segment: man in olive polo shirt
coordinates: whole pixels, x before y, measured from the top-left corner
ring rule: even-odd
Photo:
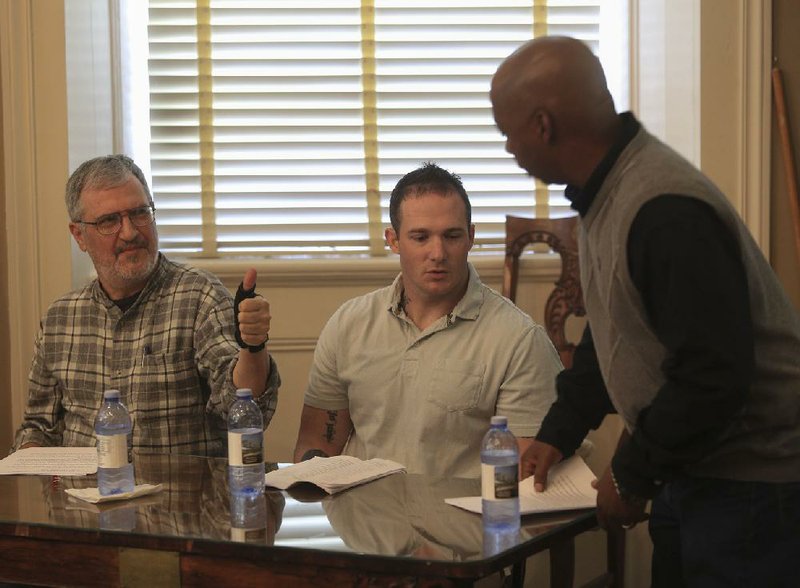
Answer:
[[[553,400],[555,376],[563,367],[544,329],[501,295],[482,284],[467,257],[474,241],[470,202],[459,177],[429,162],[403,177],[392,192],[390,203],[391,227],[386,230],[387,243],[400,258],[401,273],[390,286],[346,302],[331,318],[320,335],[309,379],[294,458],[298,461],[317,455],[330,456],[343,453],[365,459],[377,457],[398,461],[411,473],[451,477],[478,477],[480,473],[480,444],[492,415],[505,414],[523,452],[530,444]]]

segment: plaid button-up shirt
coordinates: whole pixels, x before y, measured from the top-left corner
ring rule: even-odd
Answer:
[[[133,426],[132,441],[134,450],[224,456],[226,452],[226,425],[228,408],[236,396],[232,373],[240,351],[234,337],[232,296],[219,280],[206,272],[177,264],[161,256],[149,282],[132,306],[123,313],[105,293],[96,281],[59,299],[49,308],[36,339],[35,352],[29,376],[29,399],[23,422],[17,433],[14,448],[31,441],[44,446],[95,446],[94,421],[106,389],[118,389],[131,415]],[[266,393],[257,399],[267,424],[275,411],[280,376],[272,359]]]

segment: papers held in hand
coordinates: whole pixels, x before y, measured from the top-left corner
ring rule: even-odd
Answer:
[[[327,458],[317,457],[270,472],[265,475],[265,485],[285,490],[298,483],[311,483],[331,494],[392,474],[406,471],[405,466],[389,460],[379,459],[362,460],[355,457],[342,455]]]
[[[547,487],[544,492],[535,492],[532,476],[519,482],[520,514],[529,514],[589,508],[596,507],[597,492],[590,484],[596,478],[580,456],[574,456],[554,466],[549,472]],[[446,503],[475,513],[481,513],[482,507],[481,496],[444,499]]]

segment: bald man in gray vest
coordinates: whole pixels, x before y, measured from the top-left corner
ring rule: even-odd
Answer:
[[[542,37],[523,45],[503,62],[492,80],[491,97],[496,125],[506,138],[506,149],[529,174],[549,183],[567,184],[566,195],[579,214],[580,267],[588,324],[571,367],[557,377],[557,397],[529,450],[522,457],[524,473],[533,474],[536,489],[545,489],[549,467],[574,451],[589,430],[598,427],[607,413],[617,412],[626,427],[609,467],[598,481],[597,517],[602,526],[628,528],[647,518],[646,505],[652,499],[648,528],[654,544],[652,586],[797,586],[793,561],[800,553],[800,319],[762,253],[726,197],[698,169],[646,131],[632,113],[617,114],[599,61],[583,42],[563,37]]]

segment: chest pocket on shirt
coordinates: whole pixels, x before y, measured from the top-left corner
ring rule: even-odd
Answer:
[[[177,394],[175,393],[187,394],[198,388],[197,370],[194,361],[194,353],[192,349],[186,349],[164,354],[154,354],[145,356],[142,363],[140,392],[153,398],[141,398],[145,401],[157,400],[159,403],[164,402],[163,397],[165,393]]]
[[[442,360],[431,363],[429,375],[428,373],[427,396],[428,401],[448,411],[465,411],[476,407],[479,403],[484,373],[484,366],[470,362],[455,360]],[[424,373],[421,377],[426,377]]]

